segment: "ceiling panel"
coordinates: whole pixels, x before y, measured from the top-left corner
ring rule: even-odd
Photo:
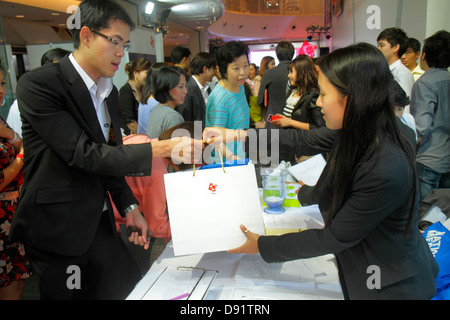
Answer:
[[[182,1],[176,0],[170,0],[166,1],[155,1],[155,10],[156,22],[160,23],[160,15],[164,10],[171,9],[166,21],[168,28],[168,32],[165,36],[164,41],[166,45],[189,45],[189,37],[193,32],[206,30],[210,24],[214,23],[224,12],[224,6],[220,0],[186,0]],[[0,12],[3,17],[20,21],[25,21],[39,23],[58,28],[65,28],[67,20],[72,13],[67,13],[67,9],[71,6],[78,5],[80,1],[74,0],[6,0],[0,2]],[[137,12],[139,25],[147,25],[142,13],[147,0],[119,0],[128,6],[135,4]],[[24,16],[20,18],[16,18],[17,15]]]

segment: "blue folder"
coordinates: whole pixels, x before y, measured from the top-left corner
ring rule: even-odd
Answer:
[[[223,164],[224,167],[228,167],[237,166],[247,165],[249,163],[249,159],[247,158],[243,159],[241,159],[229,161],[224,161]],[[199,168],[198,169],[200,170],[216,168],[221,168],[222,166],[222,164],[220,163],[213,163],[215,164],[210,164],[202,166]]]

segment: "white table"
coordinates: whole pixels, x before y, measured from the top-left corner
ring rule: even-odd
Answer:
[[[286,300],[294,300],[343,299],[342,290],[339,281],[334,255],[327,255],[305,260],[311,260],[316,268],[313,282],[304,286],[296,284],[291,286],[272,282],[262,283],[257,283],[250,281],[242,281],[235,278],[241,259],[244,255],[231,254],[226,252],[217,252],[180,256],[174,256],[173,243],[169,242],[162,254],[153,264],[148,272],[136,286],[127,298],[129,300],[140,300],[147,291],[165,269],[170,266],[175,267],[183,266],[217,270],[217,275],[204,299],[209,300],[273,299]],[[301,209],[289,208],[289,214],[295,214],[295,210],[300,215],[304,214]],[[277,219],[271,215],[270,219]],[[284,218],[281,214],[279,219]]]

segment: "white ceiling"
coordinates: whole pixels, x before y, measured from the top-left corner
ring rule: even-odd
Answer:
[[[225,11],[223,4],[220,0],[160,0],[155,2],[156,21],[159,22],[160,13],[167,9],[172,9],[166,21],[169,30],[164,39],[165,45],[189,45],[189,35],[194,32],[206,30],[210,24],[214,23]],[[23,21],[37,23],[56,28],[64,29],[70,14],[64,12],[64,8],[79,2],[72,0],[9,0],[5,1],[0,1],[0,12],[2,17],[11,20]],[[119,0],[127,7],[137,10],[139,25],[147,24],[142,14],[145,4],[148,0]],[[23,15],[23,18],[16,18],[16,15]],[[50,10],[46,8],[55,8],[55,10]]]

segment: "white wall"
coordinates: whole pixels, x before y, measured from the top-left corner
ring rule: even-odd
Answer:
[[[156,34],[153,30],[141,28],[137,27],[130,34],[130,41],[131,47],[129,51],[133,53],[151,55],[155,55],[157,62],[164,62],[164,52],[162,34]],[[122,59],[118,70],[112,79],[113,84],[119,89],[128,81],[128,76],[125,71],[125,66],[130,60],[127,52]]]
[[[428,37],[432,35],[436,32],[443,29],[450,31],[450,19],[449,15],[450,11],[450,1],[446,0],[428,0],[428,4],[426,18],[427,16],[426,28],[426,32],[425,37]]]
[[[333,18],[332,22],[333,28],[333,49],[346,46],[358,42],[366,42],[376,45],[376,39],[380,32],[389,27],[400,27],[411,37],[417,38],[422,43],[424,39],[436,31],[441,29],[445,29],[449,30],[449,21],[448,12],[450,12],[450,1],[444,0],[344,0],[344,6],[342,15]],[[379,13],[369,9],[379,8]],[[378,16],[379,25],[373,24],[377,19]]]
[[[156,55],[158,61],[163,61],[163,47],[162,36],[156,35],[153,31],[149,30],[137,28],[130,33],[130,39],[131,47],[130,52],[152,55]],[[50,49],[59,47],[74,52],[73,42],[68,43],[52,43],[29,45],[26,46],[30,65],[30,70],[40,66],[40,62],[42,55]],[[112,80],[113,83],[119,88],[128,81],[128,76],[125,71],[125,65],[130,61],[127,52],[122,60],[118,70]]]

